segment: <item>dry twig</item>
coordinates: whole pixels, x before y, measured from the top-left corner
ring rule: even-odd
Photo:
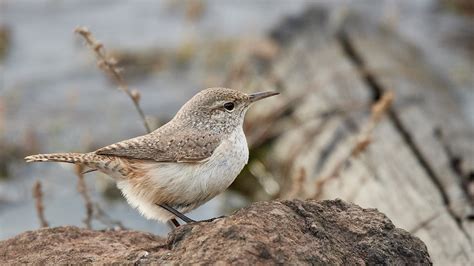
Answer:
[[[83,168],[81,165],[76,165],[76,174],[78,177],[77,191],[80,193],[84,200],[86,209],[86,217],[83,221],[88,229],[92,229],[91,221],[92,223],[93,213],[93,205],[84,179]]]
[[[322,192],[324,186],[330,179],[337,178],[344,167],[351,159],[356,157],[366,150],[372,139],[372,133],[375,127],[380,121],[383,116],[387,111],[393,101],[394,95],[392,91],[386,91],[377,103],[373,104],[371,110],[371,115],[369,119],[359,134],[348,155],[338,162],[328,176],[318,178],[315,183],[316,187],[314,198],[318,198],[321,196]]]
[[[102,223],[107,226],[122,229],[126,229],[121,222],[116,220],[111,219],[108,215],[98,204],[93,202],[88,192],[88,189],[84,177],[84,168],[78,164],[76,167],[76,174],[78,177],[78,182],[77,189],[80,194],[84,200],[84,202],[86,209],[86,218],[83,220],[87,228],[92,228],[92,221],[94,218]]]
[[[132,101],[142,121],[147,133],[151,133],[151,128],[147,121],[144,113],[140,105],[140,101],[141,95],[139,91],[135,89],[131,90],[122,75],[120,70],[117,66],[117,61],[111,56],[107,54],[104,45],[97,40],[87,28],[83,27],[79,27],[74,30],[75,32],[83,37],[88,45],[94,52],[98,60],[97,65],[116,82],[120,90],[124,92]],[[107,225],[113,224],[121,228],[125,228],[120,221],[115,221],[109,218],[103,210],[96,203],[96,218]],[[86,221],[86,226],[89,219],[89,211],[91,216],[93,208],[90,199],[87,195],[86,190],[83,191],[86,193],[81,193],[86,201],[86,207],[88,211],[88,215]],[[83,181],[83,172],[78,172],[79,182],[84,184],[84,189],[86,189],[85,184]]]
[[[109,227],[121,229],[126,229],[126,228],[121,222],[117,220],[113,220],[99,205],[100,204],[95,203],[94,205],[95,213],[94,217],[98,220],[105,225]]]
[[[103,44],[98,41],[86,27],[78,27],[74,31],[83,37],[88,45],[94,52],[98,60],[97,65],[101,69],[115,81],[119,89],[125,93],[130,98],[142,121],[142,122],[148,134],[152,131],[147,121],[144,113],[140,105],[140,100],[141,96],[138,90],[135,89],[131,90],[120,72],[120,70],[117,66],[117,62],[114,58],[107,54]],[[98,204],[93,204],[89,195],[87,189],[84,179],[83,167],[79,166],[76,169],[76,173],[78,177],[78,190],[84,199],[87,213],[87,215],[84,221],[87,227],[90,228],[92,219],[94,217],[108,226],[114,225],[120,228],[124,228],[120,221],[114,221],[102,210]],[[94,210],[95,209],[96,213],[94,216]]]
[[[132,101],[136,109],[139,114],[147,133],[151,133],[151,129],[147,121],[144,113],[139,103],[140,99],[140,94],[138,90],[134,89],[130,90],[128,85],[120,72],[119,68],[117,66],[117,61],[112,57],[107,54],[103,44],[98,41],[87,28],[83,27],[79,27],[75,29],[75,32],[82,36],[86,41],[88,46],[93,50],[98,60],[98,66],[116,82],[120,90],[127,94],[127,95]]]
[[[36,181],[33,187],[33,196],[35,199],[35,204],[38,217],[40,222],[40,226],[43,227],[49,227],[49,225],[45,218],[44,214],[43,195],[41,182],[39,181],[40,180]]]

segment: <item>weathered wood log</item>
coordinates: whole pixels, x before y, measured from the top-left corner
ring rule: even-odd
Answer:
[[[316,198],[342,198],[364,206],[377,208],[393,219],[394,223],[416,234],[426,243],[435,263],[465,265],[474,259],[472,253],[473,221],[468,218],[472,211],[472,202],[464,187],[464,179],[472,174],[472,163],[474,156],[473,129],[462,112],[447,83],[439,78],[416,49],[392,31],[373,25],[361,18],[346,20],[340,28],[334,27],[327,12],[321,9],[314,9],[298,17],[294,17],[277,27],[273,35],[285,48],[277,58],[258,70],[252,69],[238,78],[235,84],[244,84],[251,90],[262,86],[278,88],[287,100],[299,98],[290,111],[277,124],[285,128],[274,141],[274,148],[267,155],[266,162],[271,168],[273,175],[280,177],[283,197]],[[395,103],[371,135],[372,142],[360,156],[350,156],[358,133],[369,118],[370,105],[388,90],[395,92]],[[250,82],[257,75],[264,77],[258,82]]]

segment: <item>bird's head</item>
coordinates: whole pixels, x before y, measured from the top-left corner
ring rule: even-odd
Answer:
[[[193,97],[181,108],[175,117],[194,124],[193,126],[205,129],[209,128],[219,130],[230,131],[239,126],[242,126],[245,114],[251,104],[262,99],[280,94],[278,92],[268,91],[248,94],[237,90],[225,88],[208,88],[200,92]]]

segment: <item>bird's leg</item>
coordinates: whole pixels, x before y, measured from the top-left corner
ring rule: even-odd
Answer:
[[[167,222],[171,229],[174,229],[180,226],[180,223],[174,218],[172,219]]]
[[[184,221],[184,222],[188,223],[197,222],[193,220],[180,212],[169,206],[165,204],[156,204],[159,206],[165,209],[176,216],[177,217]],[[172,220],[173,224],[175,223]]]
[[[221,216],[203,220],[197,221],[194,220],[190,218],[173,208],[165,204],[156,204],[159,206],[165,209],[176,216],[182,220],[187,223],[198,222],[211,222],[217,219],[220,219],[225,217],[227,216]],[[180,226],[179,222],[175,219],[171,219],[170,222],[170,224],[176,226],[174,227],[178,227]]]
[[[199,222],[211,222],[215,220],[224,218],[227,216],[220,216],[212,218],[203,220],[196,221]]]

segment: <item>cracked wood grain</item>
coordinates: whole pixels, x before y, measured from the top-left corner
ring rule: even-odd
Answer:
[[[314,182],[328,174],[350,151],[354,138],[368,116],[368,110],[373,101],[379,98],[386,88],[395,91],[395,104],[388,118],[382,120],[373,133],[373,141],[360,157],[351,159],[338,178],[333,178],[325,184],[320,198],[340,198],[353,201],[365,207],[379,208],[399,226],[413,232],[426,243],[435,264],[468,264],[472,259],[472,248],[467,221],[462,219],[467,200],[459,182],[459,178],[453,170],[445,149],[438,149],[440,143],[432,137],[434,121],[443,121],[450,129],[448,135],[454,137],[453,131],[458,133],[456,142],[451,142],[449,148],[466,156],[470,154],[468,148],[456,149],[462,141],[467,142],[459,122],[450,121],[459,112],[450,110],[432,111],[433,106],[445,106],[458,109],[453,103],[445,103],[446,92],[433,94],[431,87],[442,86],[424,70],[427,66],[405,42],[394,35],[390,39],[392,45],[351,32],[348,36],[363,65],[354,60],[347,52],[342,41],[322,23],[309,26],[300,24],[313,23],[316,19],[299,19],[299,32],[291,41],[285,41],[285,51],[272,65],[271,72],[282,82],[283,94],[305,93],[305,97],[290,115],[300,122],[294,125],[276,139],[271,155],[276,164],[287,164],[288,171],[283,176],[296,176],[302,169],[307,173],[300,193],[311,197],[315,192]],[[325,113],[335,106],[347,106],[354,103],[363,103],[367,107],[333,115],[318,132],[310,136],[304,133],[320,124],[322,119],[311,114]],[[296,154],[291,152],[294,147],[301,147]],[[397,53],[384,51],[397,48]],[[439,116],[438,112],[444,112],[444,116]]]
[[[391,111],[391,118],[405,140],[438,189],[448,210],[469,239],[474,238],[474,222],[468,219],[474,211],[473,198],[468,194],[465,186],[469,173],[473,172],[474,148],[472,141],[474,134],[474,128],[470,125],[461,109],[450,83],[442,79],[429,66],[418,49],[400,39],[393,33],[387,31],[367,30],[361,29],[363,24],[351,23],[348,37],[355,51],[364,63],[364,67],[376,80],[374,90],[382,91],[389,88],[397,94],[399,100],[415,96],[422,98],[422,102],[410,108],[400,108],[396,103]],[[443,138],[438,137],[442,133]]]

